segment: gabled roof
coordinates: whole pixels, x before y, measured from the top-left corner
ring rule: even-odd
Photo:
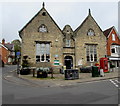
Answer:
[[[90,16],[96,24],[103,33],[103,31],[102,30],[97,23],[93,17],[92,17],[90,9],[89,10],[89,14],[88,15],[82,23],[74,32],[77,33],[78,31],[84,24],[88,19]]]
[[[107,29],[103,32],[106,37],[108,37],[108,36],[113,28],[113,26],[111,27],[108,29]]]
[[[106,37],[108,38],[109,37],[112,30],[114,29],[117,35],[118,39],[120,39],[119,34],[114,26],[110,27],[109,29],[107,29],[103,32]]]
[[[7,47],[9,51],[13,51],[14,45],[9,43],[5,44],[5,47]]]
[[[0,42],[0,46],[6,49],[7,50],[9,49],[1,43]]]
[[[40,14],[41,11],[46,11],[46,12],[51,19],[57,27],[61,32],[62,33],[61,29],[60,28],[53,19],[44,7],[44,5],[40,11],[37,11],[39,12],[25,25],[19,32],[19,36],[21,37],[20,33],[25,29],[36,16],[38,16],[38,14]]]

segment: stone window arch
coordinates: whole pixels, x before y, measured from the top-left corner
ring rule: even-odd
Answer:
[[[43,24],[41,25],[40,26],[38,30],[38,32],[43,32],[41,33],[48,32],[47,26]]]
[[[87,33],[88,36],[95,36],[95,34],[94,30],[90,28]]]

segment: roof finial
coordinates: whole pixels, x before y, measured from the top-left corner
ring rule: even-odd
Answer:
[[[91,15],[91,10],[89,8],[89,15]]]
[[[43,9],[45,7],[45,3],[43,1],[42,7],[43,5]]]

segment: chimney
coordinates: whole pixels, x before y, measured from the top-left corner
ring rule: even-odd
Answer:
[[[2,39],[2,44],[5,45],[5,39]]]

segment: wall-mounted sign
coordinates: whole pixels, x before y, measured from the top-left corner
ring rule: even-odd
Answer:
[[[60,60],[54,60],[54,65],[57,66],[60,64],[59,61]]]
[[[20,58],[20,52],[16,52],[17,59],[18,58]]]
[[[82,60],[81,58],[78,62],[78,65],[82,65]]]

